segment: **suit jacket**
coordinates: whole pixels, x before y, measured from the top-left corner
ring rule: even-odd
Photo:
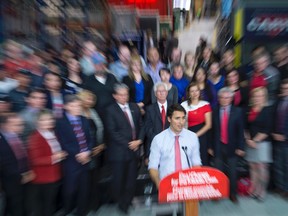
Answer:
[[[248,120],[249,115],[250,111],[250,107],[248,110],[246,118],[246,123],[245,128],[250,134],[252,140],[256,134],[259,133],[263,133],[268,135],[268,137],[264,140],[267,141],[271,141],[271,139],[270,135],[273,130],[273,117],[274,119],[273,112],[273,107],[269,106],[265,106],[267,107],[263,107],[263,108],[257,116],[255,120],[250,122]]]
[[[145,115],[145,129],[147,140],[146,139],[147,144],[145,148],[145,156],[147,157],[149,156],[151,143],[154,137],[158,134],[163,131],[163,127],[162,122],[161,112],[159,108],[158,103],[156,102],[147,107]],[[166,118],[164,129],[167,129],[170,125],[170,124],[167,119],[167,115]],[[172,103],[169,101],[167,101],[167,109]],[[167,111],[166,112],[166,113],[167,114]]]
[[[112,95],[114,91],[114,85],[118,83],[118,82],[113,74],[109,73],[107,73],[106,78],[106,82],[107,83],[103,84],[96,79],[94,74],[90,76],[87,77],[84,81],[83,88],[87,89],[95,94],[97,98],[97,102],[94,107],[97,112],[101,118],[101,120],[103,120],[106,112],[106,108],[114,102],[114,99]]]
[[[228,143],[227,145],[229,150],[228,151],[228,156],[232,157],[235,156],[235,150],[238,149],[244,150],[244,146],[245,142],[244,137],[244,123],[242,115],[243,112],[242,112],[241,108],[237,107],[231,106],[228,122]],[[213,111],[212,118],[212,148],[214,151],[214,156],[216,157],[220,157],[221,155],[221,147],[226,144],[221,144],[221,125],[220,112],[220,108],[219,106]]]
[[[46,98],[47,102],[46,103],[46,108],[51,109],[49,110],[53,110],[53,103],[52,99],[51,92],[47,90],[45,90]],[[65,95],[65,91],[63,90],[61,90],[60,94],[63,100],[64,100]]]
[[[61,164],[59,163],[51,164],[53,163],[52,158],[52,153],[51,148],[46,139],[36,130],[29,138],[28,143],[28,155],[32,170],[33,170],[36,175],[35,180],[34,178],[33,183],[53,183],[59,181],[61,177]]]
[[[63,117],[59,119],[57,119],[56,123],[55,132],[59,142],[62,148],[62,150],[66,151],[68,154],[66,158],[63,162],[64,169],[66,170],[70,170],[71,171],[79,169],[86,168],[88,169],[89,167],[88,163],[84,165],[82,165],[77,161],[76,160],[75,156],[80,153],[80,149],[78,141],[74,132],[73,127],[70,122],[65,112],[63,116]],[[88,121],[85,117],[81,116],[82,129],[85,135],[88,148],[90,151],[92,145],[91,140]]]
[[[132,128],[120,106],[116,102],[107,108],[106,118],[104,123],[108,134],[108,159],[111,161],[124,161],[134,159],[139,156],[139,150],[133,151],[128,148],[128,143],[132,141]],[[135,126],[136,140],[139,139],[144,140],[145,133],[144,128],[142,124],[142,118],[139,107],[134,103],[128,103],[133,120]]]
[[[151,77],[149,76],[151,75],[146,75],[148,76],[148,80],[146,82],[146,80],[142,78],[142,80],[144,87],[144,98],[142,102],[146,105],[152,104],[151,103],[151,94],[153,86],[153,82]],[[130,102],[135,102],[136,92],[136,90],[134,80],[130,79],[130,77],[129,76],[125,76],[124,78],[123,76],[123,83],[127,85],[129,88],[129,94]]]
[[[274,115],[273,124],[273,133],[279,133],[279,131],[277,131],[277,126],[278,122],[276,121],[278,121],[277,116],[279,111],[278,111],[280,104],[281,103],[283,99],[281,98],[279,98],[277,102],[274,106],[273,109],[274,107],[274,113],[273,117]],[[286,141],[288,141],[288,115],[287,113],[285,114],[284,125],[283,134],[286,138]]]
[[[3,185],[3,187],[7,187],[8,186],[13,187],[13,184],[21,184],[21,180],[22,178],[21,174],[29,170],[28,167],[28,161],[20,161],[25,164],[21,166],[24,167],[24,169],[19,169],[19,163],[12,149],[3,134],[0,133],[0,171],[1,181]]]

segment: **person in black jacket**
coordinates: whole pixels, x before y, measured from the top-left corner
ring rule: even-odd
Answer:
[[[150,104],[151,104],[151,94],[153,86],[153,81],[151,77],[147,74],[145,73],[142,65],[141,60],[139,55],[135,55],[131,57],[129,68],[128,76],[123,77],[123,83],[127,85],[129,89],[129,101],[132,102],[137,103],[140,109],[142,114],[144,115],[145,111],[145,107]]]
[[[144,129],[142,125],[142,119],[139,107],[137,104],[128,102],[129,95],[128,88],[125,84],[119,84],[115,86],[115,92],[113,95],[115,102],[107,108],[106,119],[104,124],[108,134],[108,144],[107,148],[108,154],[108,159],[111,165],[113,177],[111,187],[115,201],[116,201],[121,212],[128,213],[129,206],[130,206],[136,189],[137,167],[140,154],[139,148],[143,141],[144,137]]]
[[[230,181],[230,200],[235,203],[239,202],[238,201],[236,196],[237,180],[237,166],[238,156],[244,156],[245,152],[244,151],[244,126],[243,121],[242,112],[241,108],[233,106],[232,102],[234,94],[232,90],[226,87],[219,90],[218,94],[219,106],[213,110],[212,117],[212,152],[210,149],[210,153],[215,157],[215,166],[219,169],[227,173]]]

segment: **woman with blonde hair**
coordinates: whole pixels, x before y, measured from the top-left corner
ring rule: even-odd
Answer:
[[[247,144],[246,159],[249,163],[250,169],[251,186],[249,189],[249,193],[251,197],[256,198],[260,201],[264,201],[266,195],[266,191],[269,180],[269,165],[272,161],[272,150],[270,134],[272,130],[273,115],[271,115],[272,111],[272,107],[267,106],[268,99],[268,95],[266,87],[259,87],[254,89],[250,93],[250,106],[247,113],[246,120],[245,138]]]
[[[123,78],[123,83],[127,85],[129,89],[129,98],[130,102],[136,102],[140,109],[142,114],[146,113],[145,112],[145,106],[151,104],[151,94],[153,86],[153,82],[151,76],[145,73],[142,65],[140,56],[138,55],[132,55],[130,61],[128,75],[124,77]]]
[[[83,90],[77,94],[78,98],[82,101],[82,108],[83,116],[86,117],[89,123],[89,126],[92,143],[92,158],[90,164],[90,178],[91,182],[90,201],[89,205],[91,210],[96,210],[99,206],[99,198],[98,194],[99,189],[98,184],[101,165],[101,153],[105,150],[104,137],[104,128],[101,119],[97,113],[93,108],[96,102],[96,96],[91,92],[87,90]]]
[[[185,67],[184,72],[185,77],[190,81],[191,81],[194,75],[196,63],[196,61],[195,57],[191,51],[189,51],[185,53],[184,60]]]

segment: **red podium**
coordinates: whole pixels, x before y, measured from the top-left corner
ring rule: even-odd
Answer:
[[[161,180],[159,187],[159,193],[158,198],[159,202],[163,203],[172,202],[185,202],[185,216],[198,216],[198,200],[205,200],[227,198],[229,195],[229,181],[226,175],[222,172],[216,169],[209,167],[194,167],[189,169],[185,170],[178,171],[168,176]]]

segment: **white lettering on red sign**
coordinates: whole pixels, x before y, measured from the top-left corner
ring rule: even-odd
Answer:
[[[177,187],[173,187],[173,191],[171,193],[167,193],[167,199],[168,203],[169,201],[174,202],[172,201],[186,200],[190,200],[194,199],[196,200],[203,199],[220,198],[222,195],[218,189],[216,189],[211,185],[205,185],[201,186],[197,186]]]

